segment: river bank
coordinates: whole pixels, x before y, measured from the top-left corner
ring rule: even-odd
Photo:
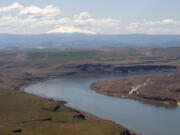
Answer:
[[[180,73],[176,72],[178,73],[172,73],[167,75],[149,76],[141,77],[137,77],[125,79],[115,79],[102,81],[94,83],[91,86],[92,89],[99,93],[115,97],[124,98],[134,99],[139,100],[145,103],[163,106],[170,107],[176,107],[180,105],[180,96],[179,91],[180,87],[179,83],[180,79]]]
[[[0,106],[1,110],[0,114],[1,118],[0,127],[0,134],[7,135],[5,134],[12,135],[10,134],[20,133],[23,135],[30,134],[37,135],[41,133],[48,135],[52,134],[56,135],[60,133],[65,135],[69,135],[73,134],[82,135],[85,133],[89,135],[94,134],[99,134],[112,135],[115,133],[122,135],[138,135],[125,128],[111,121],[104,120],[97,117],[88,113],[66,106],[66,102],[54,100],[50,98],[44,98],[40,97],[30,94],[24,92],[22,88],[20,91],[4,90],[0,89]],[[27,84],[21,87],[24,88]]]
[[[141,135],[139,134],[138,134],[131,130],[127,129],[120,125],[109,120],[105,120],[101,118],[99,118],[99,117],[81,110],[68,106],[66,101],[58,100],[54,100],[50,98],[48,98],[50,101],[55,102],[59,102],[65,107],[73,112],[79,113],[78,114],[77,118],[83,119],[89,121],[96,121],[100,123],[104,123],[105,122],[109,123],[113,123],[113,125],[118,126],[118,127],[124,129],[118,133],[121,135],[121,134],[124,135]],[[25,92],[25,88],[32,85],[47,81],[48,80],[58,78],[68,77],[70,76],[64,75],[60,75],[54,76],[56,75],[51,76],[45,75],[42,77],[43,76],[39,77],[35,77],[35,79],[29,79],[32,81],[26,81],[23,83],[22,84],[24,85],[21,85],[17,88],[19,88],[20,92],[24,93]],[[72,77],[72,76],[70,77],[71,79]],[[78,76],[79,78],[81,77],[79,76]],[[43,97],[38,97],[41,98]]]
[[[175,134],[180,132],[178,125],[180,124],[179,114],[180,112],[180,108],[167,108],[160,106],[156,106],[147,104],[143,104],[143,103],[136,100],[129,99],[125,99],[117,98],[100,94],[96,92],[90,88],[91,84],[94,82],[110,79],[113,79],[108,77],[100,78],[94,77],[86,78],[79,78],[69,77],[67,78],[51,79],[44,82],[38,83],[30,86],[25,89],[26,92],[42,97],[52,98],[58,101],[64,100],[62,101],[67,101],[66,105],[89,113],[99,117],[102,119],[111,120],[132,130],[143,135],[150,135],[154,134],[163,135],[169,135],[170,133]]]

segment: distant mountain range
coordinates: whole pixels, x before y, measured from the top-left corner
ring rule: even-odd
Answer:
[[[51,48],[72,49],[85,49],[90,48],[111,47],[176,47],[180,46],[180,35],[143,35],[136,34],[128,35],[95,35],[79,34],[76,33],[72,34],[46,34],[26,35],[5,34],[0,34],[0,48],[2,49],[15,48],[19,49],[22,48],[40,48],[38,49],[45,48]]]

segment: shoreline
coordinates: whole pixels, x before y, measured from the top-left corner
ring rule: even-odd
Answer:
[[[170,74],[157,76],[158,79],[156,79],[156,77],[150,76],[143,76],[125,79],[120,78],[101,81],[96,82],[91,85],[91,89],[97,92],[98,93],[113,97],[125,99],[130,99],[137,100],[145,104],[147,104],[164,107],[169,108],[175,108],[180,106],[180,102],[179,100],[175,98],[178,93],[170,91],[174,96],[166,96],[170,94],[169,93],[167,90],[161,95],[156,94],[156,92],[158,88],[155,89],[151,86],[155,85],[157,86],[159,85],[161,86],[162,84],[167,85],[166,83],[158,84],[158,85],[155,83],[159,81],[157,80],[162,77],[163,79],[173,75],[172,73]],[[155,80],[156,81],[152,82],[148,80],[153,80],[155,77]],[[152,94],[150,93],[151,94],[147,93],[152,90]]]
[[[171,110],[171,108],[174,109],[178,107],[180,107],[180,102],[177,103],[177,105],[172,104],[168,104],[160,103],[159,101],[159,103],[155,101],[156,102],[152,102],[139,99],[135,97],[131,97],[131,98],[123,96],[117,96],[110,94],[108,94],[104,92],[105,93],[98,91],[100,90],[95,90],[95,88],[91,88],[91,89],[100,94],[101,94],[112,97],[124,99],[135,100],[140,102],[144,104],[150,105],[158,107],[170,108]]]
[[[25,88],[31,85],[43,82],[50,79],[63,78],[71,78],[74,76],[60,75],[44,75],[40,77],[39,78],[40,79],[36,80],[33,80],[33,79],[30,81],[25,81],[24,84],[19,87],[19,90],[22,92],[28,93],[25,90]],[[79,110],[75,108],[70,107],[64,103],[64,104],[66,107],[76,111],[85,116],[86,120],[93,120],[102,121],[105,120],[96,116],[83,111]],[[140,135],[136,133],[135,132],[128,129],[127,130],[131,132],[132,135]],[[128,75],[123,76],[122,74],[120,75],[116,75],[119,76],[120,76],[124,78],[124,77],[128,77]],[[142,74],[139,76],[146,76],[149,74]],[[122,125],[116,123],[112,121],[114,123],[120,126]],[[92,86],[94,83],[91,84],[91,89],[93,90],[95,89],[92,89]],[[136,98],[132,98],[130,99],[139,100]],[[35,76],[34,78],[38,78],[38,77],[39,76]],[[97,92],[101,94],[103,94],[103,93],[96,91]],[[91,77],[95,77],[94,75],[92,76],[88,76]],[[60,101],[58,100],[56,101],[62,102],[64,101]],[[141,102],[146,103],[146,102],[141,101]],[[87,75],[83,76],[85,77],[86,76],[87,78]],[[80,77],[84,77],[82,76],[77,76]],[[37,96],[40,98],[42,97]],[[159,105],[162,106],[162,105],[163,104]],[[36,94],[31,94],[34,95]],[[28,94],[30,94],[29,92]],[[107,95],[106,93],[105,95]],[[109,96],[111,96],[110,94]],[[154,103],[153,105],[155,105]]]
[[[56,100],[59,102],[63,103],[64,106],[72,110],[73,111],[77,112],[83,115],[84,115],[86,121],[87,120],[93,120],[101,122],[102,121],[110,121],[117,125],[122,127],[126,129],[127,129],[130,134],[131,135],[142,135],[138,133],[136,133],[136,132],[126,128],[127,127],[121,126],[122,125],[116,123],[113,121],[109,120],[105,120],[94,115],[87,112],[85,112],[81,110],[79,110],[75,108],[71,107],[67,105],[66,106],[67,101]],[[19,91],[22,92],[32,95],[34,95],[40,98],[44,98],[39,96],[38,96],[34,94],[31,94],[25,91],[25,88],[31,85],[39,83],[46,81],[50,79],[62,78],[63,77],[69,77],[67,76],[56,76],[50,77],[46,76],[46,77],[40,80],[39,80],[32,82],[31,81],[26,84],[23,85],[19,87]],[[51,98],[46,98],[50,100],[57,101]]]

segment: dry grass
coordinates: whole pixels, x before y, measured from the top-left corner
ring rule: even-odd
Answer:
[[[77,135],[114,135],[115,133],[119,134],[126,131],[126,129],[113,123],[109,121],[97,120],[85,120],[81,118],[73,117],[81,114],[81,113],[65,107],[62,103],[53,101],[52,100],[40,98],[32,95],[27,94],[23,92],[12,91],[4,90],[0,90],[0,127],[0,134],[5,135],[11,135],[15,134],[12,131],[16,129],[21,129],[22,131],[19,135]],[[57,111],[53,111],[52,108],[58,105],[61,107]],[[52,120],[45,120],[49,118],[52,118]]]

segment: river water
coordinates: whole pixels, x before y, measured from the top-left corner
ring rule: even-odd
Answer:
[[[111,120],[125,127],[143,135],[180,135],[180,107],[172,109],[172,108],[159,107],[151,105],[145,104],[141,102],[134,100],[126,99],[122,99],[108,96],[97,93],[90,88],[91,84],[94,82],[110,78],[99,77],[97,78],[70,78],[50,79],[44,82],[38,83],[25,88],[25,91],[29,93],[44,97],[52,98],[56,100],[63,100],[68,102],[67,105],[74,108],[93,114],[99,117],[107,120]]]

